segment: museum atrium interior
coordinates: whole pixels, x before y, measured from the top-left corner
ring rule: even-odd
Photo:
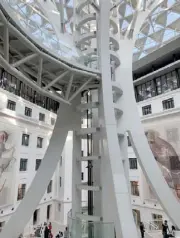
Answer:
[[[143,222],[144,238],[162,238],[162,224],[166,219],[171,231],[171,226],[175,226],[175,238],[180,236],[180,127],[180,0],[0,0],[0,238],[56,237],[59,232],[66,238],[139,238],[143,235],[139,226]]]

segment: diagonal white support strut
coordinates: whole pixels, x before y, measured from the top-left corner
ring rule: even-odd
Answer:
[[[65,96],[65,99],[68,100],[71,89],[74,77],[74,75],[72,74],[69,82]]]
[[[69,102],[70,102],[81,92],[82,92],[85,87],[92,79],[92,78],[88,79],[75,93],[70,97]]]
[[[42,83],[42,77],[43,63],[43,59],[44,58],[40,57],[39,62],[39,66],[38,73],[37,82],[40,87]]]
[[[24,63],[29,61],[30,60],[35,59],[33,58],[37,57],[37,55],[35,52],[34,54],[28,55],[28,56],[21,59],[22,60],[17,61],[11,65],[14,67],[17,67]]]
[[[66,71],[64,72],[52,81],[46,86],[43,88],[46,90],[53,85],[59,81],[69,73],[69,71]]]

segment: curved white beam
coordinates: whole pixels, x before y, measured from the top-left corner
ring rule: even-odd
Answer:
[[[66,139],[69,130],[73,129],[76,122],[79,117],[77,112],[75,112],[75,106],[77,105],[71,106],[62,104],[58,112],[57,118],[53,133],[48,147],[43,160],[40,167],[33,180],[25,196],[16,211],[11,217],[6,226],[5,226],[0,234],[0,238],[17,238],[23,232],[24,228],[30,219],[44,194],[45,191],[52,177],[58,162],[60,159],[61,155]]]

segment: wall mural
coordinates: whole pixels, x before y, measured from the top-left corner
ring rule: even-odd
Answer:
[[[10,135],[5,131],[0,131],[0,206],[5,204],[9,203],[8,198],[8,196],[11,197],[9,193],[12,191],[10,191],[12,188],[12,184],[13,178],[12,180],[13,172],[13,165],[15,161],[14,155],[15,151],[14,145],[13,147],[11,144],[11,142],[9,142],[9,137]]]
[[[177,197],[180,198],[180,133],[180,122],[179,118],[180,115],[177,116],[177,115],[172,118],[172,114],[171,116],[171,120],[170,118],[158,119],[158,118],[144,124],[145,128],[145,132],[151,149],[156,160],[162,172],[165,179],[169,186]]]

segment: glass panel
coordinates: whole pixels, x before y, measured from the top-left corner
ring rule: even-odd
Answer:
[[[9,5],[11,12],[11,16],[16,23],[27,33],[29,37],[38,44],[48,50],[57,57],[61,56],[66,58],[69,60],[85,65],[85,60],[86,56],[82,54],[82,52],[71,42],[67,42],[66,39],[57,33],[58,29],[56,23],[50,21],[47,15],[45,17],[44,13],[36,2],[37,1],[26,1],[25,4],[23,0],[13,1],[9,0],[4,3]],[[67,17],[67,8],[64,12],[65,20],[64,29],[66,33],[72,34],[72,29],[73,23],[71,23],[71,18],[69,14],[72,14],[69,12]],[[97,62],[94,64],[87,64],[88,68],[89,67],[97,68]],[[96,25],[93,27],[91,23],[91,29],[88,30],[88,32],[96,30]],[[56,15],[60,13],[56,11]]]
[[[65,231],[64,237],[79,238],[113,238],[115,237],[115,233],[114,224],[112,223],[93,222],[89,222],[82,220],[78,219],[74,219],[70,217],[68,217],[68,226],[67,231]]]
[[[137,93],[138,101],[142,101],[143,100],[142,91],[142,86],[140,85],[138,86],[137,87]]]
[[[168,91],[168,87],[167,83],[166,76],[162,76],[161,79],[162,89],[162,93],[167,92]]]
[[[161,83],[161,79],[159,78],[156,79],[156,83],[157,93],[158,95],[162,93]]]
[[[146,98],[152,98],[150,97],[155,96],[155,90],[153,85],[153,81],[150,81],[146,83]]]
[[[172,73],[172,77],[171,75],[172,79],[173,89],[177,89],[178,87],[178,82],[177,84],[178,80],[176,71],[173,71]]]
[[[169,91],[173,90],[174,86],[173,88],[173,80],[172,75],[173,74],[169,73],[166,75],[167,79],[168,91]]]
[[[143,99],[146,99],[146,88],[145,84],[142,84],[142,95]]]

